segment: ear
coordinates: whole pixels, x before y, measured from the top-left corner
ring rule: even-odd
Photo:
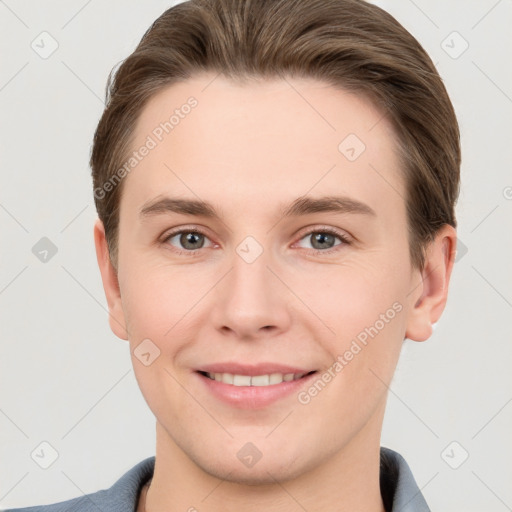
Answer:
[[[425,341],[432,335],[433,329],[432,325],[438,321],[446,305],[450,278],[456,253],[456,231],[451,225],[444,225],[439,231],[434,239],[427,248],[424,268],[421,272],[421,282],[413,294],[413,306],[409,315],[405,337],[415,341]]]
[[[117,273],[111,262],[103,224],[101,220],[97,219],[94,226],[94,237],[97,259],[109,310],[109,322],[111,329],[116,336],[124,340],[128,340],[128,336],[124,314],[122,306],[120,290]]]

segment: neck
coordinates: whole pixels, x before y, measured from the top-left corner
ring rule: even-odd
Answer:
[[[157,446],[154,475],[146,497],[145,512],[163,510],[170,511],[232,512],[236,511],[253,512],[264,510],[268,512],[288,512],[292,510],[314,512],[351,512],[355,510],[364,510],[368,512],[385,512],[380,491],[380,436],[383,414],[383,410],[377,414],[341,449],[320,464],[294,478],[279,481],[275,480],[264,483],[248,484],[230,478],[230,473],[219,477],[206,472],[180,449],[162,426],[157,422]]]

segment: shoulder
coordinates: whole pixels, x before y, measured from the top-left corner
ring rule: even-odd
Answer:
[[[25,507],[5,510],[4,512],[98,512],[98,510],[107,510],[110,512],[125,512],[134,510],[137,502],[140,491],[144,484],[152,477],[154,469],[155,457],[154,456],[141,461],[127,472],[109,488],[61,502],[47,505]]]

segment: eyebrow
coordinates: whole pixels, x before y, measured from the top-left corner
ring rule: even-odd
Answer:
[[[282,217],[291,217],[323,212],[359,214],[376,217],[375,211],[366,204],[351,198],[343,196],[327,196],[315,198],[316,197],[303,196],[296,199],[291,203],[280,208],[279,212]],[[143,219],[160,214],[171,213],[176,213],[221,220],[221,216],[215,209],[213,205],[205,201],[193,199],[184,199],[160,196],[155,199],[144,204],[140,211],[140,218]]]
[[[370,206],[357,200],[343,196],[327,196],[316,198],[307,196],[303,196],[298,198],[288,205],[280,208],[279,212],[282,217],[288,217],[299,216],[322,212],[328,212],[344,214],[361,214],[371,216],[376,216],[375,212]],[[144,204],[140,211],[140,218],[143,219],[152,216],[167,213],[176,213],[180,214],[205,217],[211,219],[216,219],[221,220],[221,216],[215,209],[213,205],[205,201],[200,200],[186,199],[167,197],[160,197]]]

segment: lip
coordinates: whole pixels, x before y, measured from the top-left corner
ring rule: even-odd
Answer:
[[[296,368],[290,366],[271,364],[262,364],[250,366],[231,363],[219,364],[203,366],[202,368],[194,373],[210,394],[219,400],[233,407],[240,409],[262,409],[282,399],[295,395],[317,375],[318,371]],[[308,374],[299,379],[266,386],[237,386],[214,380],[200,373],[204,371],[210,373],[228,373],[248,375],[252,376],[270,373],[303,373]]]
[[[262,363],[247,365],[234,362],[227,362],[223,363],[218,363],[201,366],[195,370],[210,373],[227,373],[252,376],[276,373],[289,374],[287,373],[302,374],[306,374],[316,369],[310,368],[304,368],[294,367],[277,363]]]

